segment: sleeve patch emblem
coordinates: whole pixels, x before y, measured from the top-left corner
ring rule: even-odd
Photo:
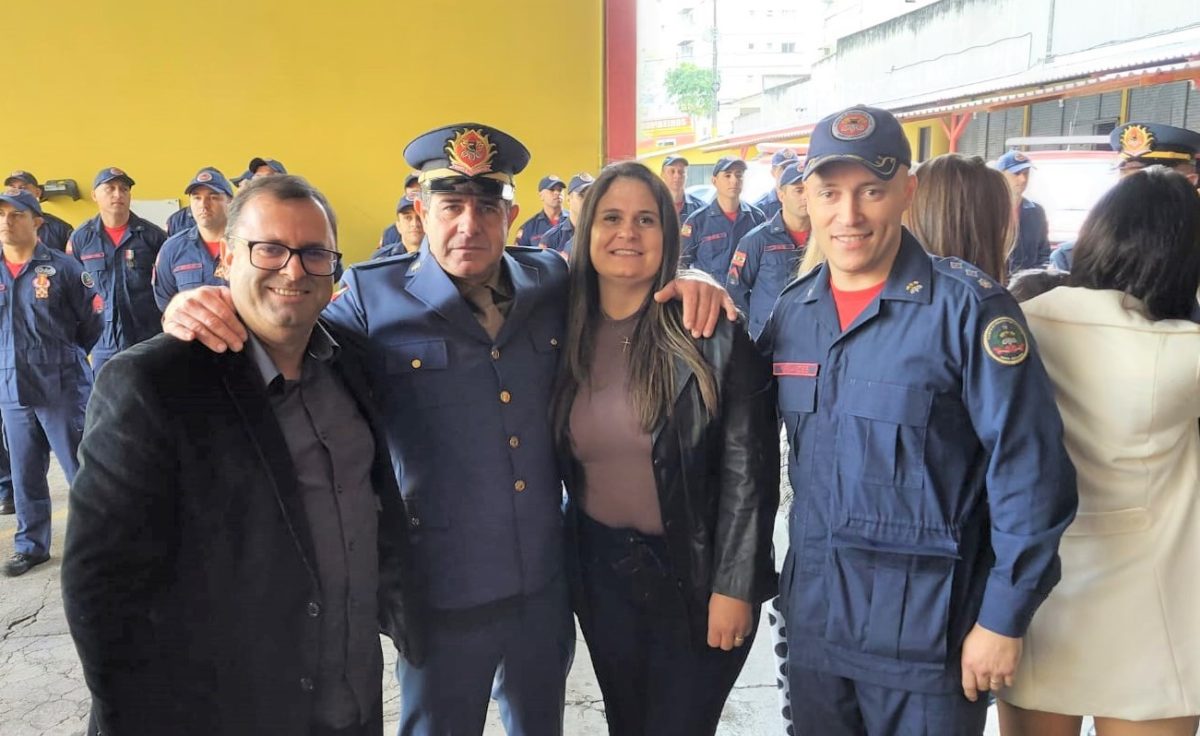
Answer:
[[[1029,341],[1022,326],[1014,319],[1010,317],[998,317],[990,322],[985,329],[982,337],[984,350],[990,358],[1004,365],[1017,365],[1021,363],[1029,356]]]

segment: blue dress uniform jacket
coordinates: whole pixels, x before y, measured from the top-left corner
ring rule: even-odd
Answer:
[[[754,206],[763,212],[764,216],[768,219],[773,217],[780,212],[782,208],[782,204],[778,197],[776,190],[773,188],[754,202]]]
[[[541,240],[545,233],[557,224],[542,210],[522,224],[517,233],[515,244],[519,246],[534,247],[540,247]],[[559,216],[561,221],[563,216]]]
[[[219,256],[213,257],[206,246],[197,227],[192,227],[168,237],[160,250],[155,265],[153,280],[154,298],[160,310],[164,310],[172,297],[177,293],[206,285],[227,285],[227,279],[216,275],[219,265]]]
[[[961,643],[975,622],[994,632],[1018,638],[1059,577],[1058,542],[1076,510],[1075,472],[1062,443],[1063,430],[1050,383],[1017,305],[1008,293],[968,263],[929,256],[907,231],[881,295],[842,333],[825,267],[790,285],[781,296],[759,342],[772,357],[779,390],[779,405],[790,442],[789,470],[795,498],[789,522],[791,543],[780,580],[792,660],[797,666],[900,690],[945,694],[959,691]]]
[[[88,285],[82,266],[72,258],[39,243],[31,259],[14,279],[7,268],[0,269],[0,403],[10,406],[41,407],[74,400],[80,390],[86,391],[91,385],[92,373],[86,355],[100,336],[103,325],[97,291]]]
[[[185,205],[168,217],[166,232],[168,236],[172,236],[190,228],[195,227],[196,224],[192,213],[190,207]]]
[[[1045,211],[1041,206],[1022,197],[1018,215],[1018,232],[1016,242],[1007,260],[1007,270],[1010,275],[1024,269],[1044,267],[1050,261],[1051,253],[1048,237],[1048,222]]]
[[[720,284],[725,282],[736,245],[753,228],[764,222],[765,218],[758,209],[744,202],[739,202],[739,211],[734,221],[730,221],[721,209],[718,200],[714,201],[691,215],[681,229],[682,246],[680,268],[697,268],[707,273]]]
[[[53,250],[64,251],[65,247],[73,232],[73,227],[63,220],[43,210],[43,225],[38,228],[37,235],[39,241]]]
[[[807,243],[797,244],[792,240],[780,212],[749,232],[739,243],[731,262],[726,281],[726,288],[738,307],[747,315],[750,336],[757,338],[779,295],[790,281],[794,280]]]
[[[324,316],[333,323],[365,338],[378,401],[391,420],[385,430],[412,529],[418,569],[424,574],[431,605],[439,609],[462,609],[539,591],[561,573],[563,552],[562,487],[557,467],[548,410],[564,330],[567,266],[559,255],[538,250],[507,248],[502,263],[512,281],[513,303],[496,340],[490,339],[449,277],[424,245],[420,252],[359,264],[349,270]]]
[[[167,237],[159,227],[131,213],[122,243],[111,243],[99,216],[89,219],[76,230],[68,244],[67,251],[83,264],[84,269],[90,273],[104,301],[104,330],[92,353],[94,371],[99,371],[105,361],[117,352],[161,332],[161,315],[153,293],[152,276],[158,253]]]

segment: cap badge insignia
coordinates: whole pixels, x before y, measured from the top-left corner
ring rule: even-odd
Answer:
[[[861,110],[851,110],[841,114],[832,124],[832,135],[836,138],[843,141],[857,141],[868,137],[875,131],[876,125],[874,117],[870,114]]]
[[[1014,161],[1023,163],[1029,160],[1027,156],[1020,152],[1015,152],[1013,157]]]
[[[923,289],[923,284],[915,280],[910,282],[906,286],[906,291],[910,294],[915,294],[919,292]]]
[[[496,153],[496,147],[481,130],[465,129],[458,132],[453,139],[448,142],[446,149],[449,161],[449,168],[460,172],[469,177],[493,171],[492,160]]]
[[[19,177],[23,176],[27,173],[26,172],[22,170],[14,170],[10,176],[10,178],[15,177]]]
[[[212,174],[206,171],[198,174],[196,178],[197,182],[208,182],[212,180]]]
[[[124,176],[125,172],[119,168],[115,167],[111,167],[108,171],[110,175],[117,176]]]
[[[1006,316],[994,319],[986,327],[983,334],[983,346],[987,355],[997,362],[1006,365],[1017,365],[1025,360],[1029,352],[1029,343],[1023,327],[1014,319]]]
[[[1120,136],[1121,153],[1126,157],[1134,158],[1148,154],[1153,150],[1155,139],[1154,135],[1143,125],[1130,125]]]

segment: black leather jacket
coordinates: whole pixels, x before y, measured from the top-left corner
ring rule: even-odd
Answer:
[[[707,417],[697,381],[681,359],[676,361],[676,399],[670,416],[653,432],[653,465],[671,566],[684,594],[693,638],[699,647],[706,643],[708,602],[712,591],[757,604],[776,595],[777,588],[772,542],[774,521],[779,499],[779,439],[775,408],[775,386],[768,361],[757,351],[742,322],[722,320],[712,338],[697,340],[701,353],[714,369],[720,393],[720,411],[716,417]],[[579,590],[579,559],[574,534],[580,511],[573,500],[579,492],[579,467],[568,447],[559,446],[568,492],[568,563],[574,592]],[[573,595],[578,612],[584,596]]]

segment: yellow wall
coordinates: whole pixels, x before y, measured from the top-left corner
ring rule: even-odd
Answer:
[[[304,175],[329,196],[340,219],[342,248],[349,263],[363,259],[373,250],[383,227],[394,220],[394,208],[408,170],[401,155],[406,142],[436,125],[470,121],[492,124],[521,139],[534,154],[528,170],[516,180],[522,220],[540,207],[535,185],[542,175],[553,172],[565,179],[581,170],[598,171],[602,156],[603,0],[533,0],[430,2],[372,0],[332,3],[309,0],[211,0],[202,3],[141,0],[103,2],[31,3],[21,7],[5,35],[7,121],[0,170],[27,169],[42,179],[75,178],[85,198],[74,203],[56,197],[46,208],[75,224],[96,214],[89,195],[92,177],[101,166],[122,166],[137,182],[134,199],[178,198],[198,167],[215,164],[233,179],[254,154],[277,158],[292,172]]]

